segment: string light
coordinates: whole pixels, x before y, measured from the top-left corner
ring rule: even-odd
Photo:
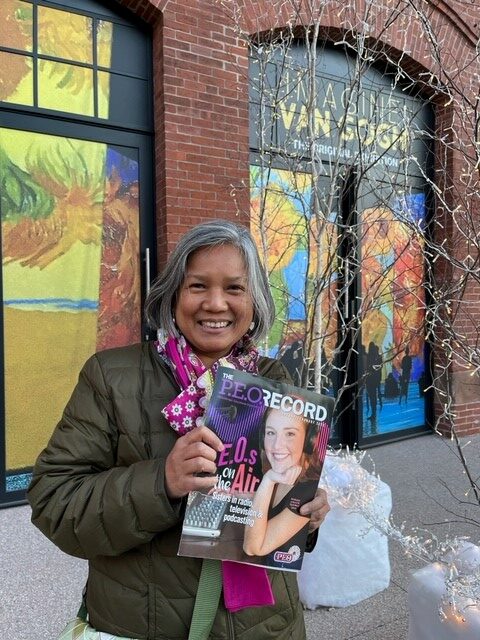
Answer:
[[[376,507],[375,498],[380,486],[380,479],[374,469],[373,460],[367,458],[374,471],[370,472],[361,466],[366,454],[355,449],[329,450],[326,457],[320,484],[327,492],[330,504],[339,506],[349,511],[359,513],[366,521],[370,529],[375,529],[400,545],[408,556],[425,563],[430,564],[442,575],[445,586],[445,592],[440,604],[439,614],[443,620],[460,625],[465,624],[465,612],[480,614],[480,548],[470,542],[464,537],[456,537],[440,540],[429,531],[417,528],[407,531],[404,523],[398,526],[380,510]]]

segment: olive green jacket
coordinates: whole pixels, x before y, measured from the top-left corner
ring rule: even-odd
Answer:
[[[78,384],[48,444],[37,460],[28,494],[33,513],[32,521],[51,541],[68,554],[88,559],[89,569],[86,601],[91,626],[116,635],[149,640],[185,640],[188,636],[202,560],[177,556],[184,505],[184,501],[171,502],[167,497],[164,484],[164,462],[178,437],[161,414],[161,409],[178,394],[179,389],[168,368],[162,363],[152,342],[100,352],[89,359],[81,371]],[[270,607],[249,608],[232,614],[225,609],[222,600],[211,632],[211,639],[262,640],[301,640],[305,638],[303,615],[299,601],[295,574],[271,570],[270,577],[276,604]],[[276,379],[285,379],[288,375],[282,365],[273,360],[261,358],[259,374]]]

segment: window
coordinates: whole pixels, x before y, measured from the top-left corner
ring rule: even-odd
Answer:
[[[368,444],[426,429],[429,406],[424,392],[428,375],[428,347],[425,340],[425,312],[423,236],[428,216],[429,133],[432,129],[432,108],[421,98],[403,89],[388,71],[365,66],[360,74],[353,58],[348,53],[326,47],[317,52],[314,107],[309,113],[309,81],[306,49],[301,42],[279,47],[260,47],[252,51],[250,70],[251,226],[269,273],[277,309],[276,320],[264,350],[285,362],[298,385],[315,385],[337,398],[334,440],[343,444]],[[312,153],[315,157],[315,176],[312,171]]]
[[[54,111],[117,123],[122,126],[138,126],[151,129],[151,115],[149,87],[151,62],[148,39],[142,31],[120,19],[108,9],[100,8],[101,14],[80,12],[81,1],[74,8],[24,0],[3,0],[1,9],[2,29],[0,33],[0,101],[12,105],[30,107],[36,110]],[[88,2],[89,9],[95,3]]]
[[[139,341],[142,336],[141,314],[143,290],[142,258],[153,235],[152,184],[151,39],[144,27],[92,0],[60,3],[20,0],[3,0],[0,15],[5,27],[0,34],[0,142],[2,290],[1,345],[2,379],[0,449],[0,502],[22,501],[33,461],[46,443],[76,382],[81,365],[94,351]]]

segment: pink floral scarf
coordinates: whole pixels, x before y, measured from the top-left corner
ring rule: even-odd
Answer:
[[[227,366],[254,373],[258,373],[258,352],[250,338],[246,336],[234,346],[230,354],[214,363],[208,370],[193,352],[183,335],[176,339],[159,331],[156,347],[161,358],[170,368],[182,391],[161,411],[173,429],[181,436],[197,426],[203,425],[203,418],[211,393],[215,376],[219,366]],[[267,573],[265,569],[251,565],[226,561],[222,561],[223,590],[225,605],[230,611],[237,611],[246,607],[271,605],[275,603]]]

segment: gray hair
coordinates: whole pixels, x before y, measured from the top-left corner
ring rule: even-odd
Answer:
[[[187,262],[192,253],[204,247],[213,247],[227,244],[233,246],[239,250],[245,262],[247,274],[248,290],[251,296],[254,310],[253,322],[254,326],[249,335],[256,343],[266,336],[272,325],[275,317],[275,308],[266,273],[263,267],[254,241],[248,229],[239,224],[224,220],[212,220],[193,227],[182,236],[169,258],[163,270],[153,283],[145,303],[145,316],[148,323],[153,329],[162,329],[171,335],[178,335],[173,316],[177,295],[185,277]]]

